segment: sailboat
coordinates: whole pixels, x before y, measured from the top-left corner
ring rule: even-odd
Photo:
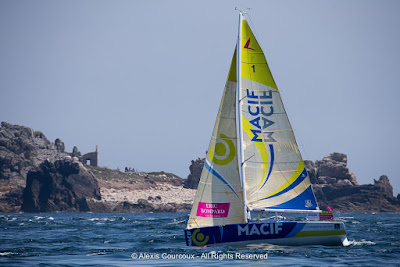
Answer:
[[[239,18],[238,38],[207,154],[185,233],[187,246],[209,246],[230,243],[264,243],[280,245],[341,245],[347,240],[344,222],[319,219],[320,210],[312,190],[310,180],[297,144],[277,86],[272,76],[264,54],[247,21],[248,14],[240,11]],[[304,220],[288,220],[278,214],[304,214]],[[265,219],[258,217],[269,213],[276,215]]]

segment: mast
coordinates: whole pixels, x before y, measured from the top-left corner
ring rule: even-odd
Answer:
[[[238,157],[238,163],[243,195],[244,220],[245,224],[248,222],[247,209],[247,204],[245,182],[245,174],[243,166],[244,162],[243,140],[242,131],[243,126],[242,119],[242,115],[241,104],[242,96],[241,83],[242,69],[241,65],[242,61],[242,28],[243,14],[239,9],[239,26],[238,30],[237,53],[237,89],[236,98],[237,102],[236,115],[237,120],[236,121],[237,126],[238,146],[239,150]]]

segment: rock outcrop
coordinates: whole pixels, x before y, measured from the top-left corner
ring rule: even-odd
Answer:
[[[362,211],[363,212],[389,212],[400,212],[400,201],[393,196],[393,189],[386,175],[382,175],[378,181],[374,180],[374,184],[359,185],[354,174],[350,172],[347,166],[347,155],[335,152],[314,163],[311,161],[305,161],[305,165],[311,181],[313,185],[313,190],[321,209],[325,210],[328,205],[339,211],[346,212]]]
[[[0,129],[0,179],[7,180],[11,180],[15,179],[20,180],[25,180],[28,172],[35,169],[37,167],[46,159],[53,162],[57,160],[65,158],[69,154],[65,153],[65,145],[60,139],[56,139],[56,143],[51,143],[41,131],[34,131],[30,128],[2,122]]]
[[[313,190],[317,199],[321,209],[325,210],[327,204],[332,207],[337,211],[346,212],[400,212],[400,199],[393,197],[393,189],[386,175],[382,175],[378,181],[374,180],[374,184],[351,186],[344,184],[318,185],[313,185]]]
[[[85,211],[102,212],[167,212],[186,211],[190,210],[194,195],[194,191],[197,187],[205,161],[199,158],[191,162],[190,168],[190,174],[186,180],[169,173],[160,172],[150,173],[138,173],[134,172],[124,173],[106,168],[92,167],[85,167],[78,160],[84,158],[76,146],[71,153],[65,152],[65,145],[58,137],[54,143],[50,142],[42,132],[33,130],[27,127],[2,122],[0,129],[0,212],[21,212]],[[393,195],[393,189],[387,176],[383,175],[371,185],[358,185],[355,175],[350,172],[347,166],[347,158],[345,154],[335,152],[315,162],[305,160],[304,162],[320,207],[324,209],[326,203],[337,211],[349,212],[366,211],[393,211],[400,212],[400,193],[396,199]],[[110,193],[101,201],[99,184],[93,173],[99,177],[103,192]]]
[[[89,199],[93,202],[101,199],[99,186],[97,181],[93,174],[87,170],[81,163],[69,158],[62,160],[58,160],[53,163],[47,160],[41,164],[37,171],[29,171],[25,188],[22,197],[23,201],[21,210],[25,212],[43,212],[66,211],[90,211],[90,204],[87,203]]]
[[[197,189],[203,167],[205,163],[205,158],[201,159],[199,158],[194,161],[193,159],[191,162],[191,164],[189,168],[190,172],[190,173],[188,177],[184,183],[184,187],[187,188],[193,189]]]
[[[391,198],[393,197],[393,188],[387,176],[385,175],[381,175],[378,181],[374,179],[374,186],[381,188],[378,190],[388,197]]]
[[[347,155],[342,153],[334,152],[325,157],[321,160],[315,162],[315,164],[311,161],[305,159],[305,165],[310,177],[311,183],[316,184],[337,184],[358,185],[356,178],[354,174],[350,172],[347,166]]]

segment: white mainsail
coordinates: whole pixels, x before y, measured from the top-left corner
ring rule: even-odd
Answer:
[[[208,226],[232,224],[237,223],[243,223],[244,219],[242,190],[238,168],[237,148],[236,113],[236,92],[237,88],[236,67],[236,49],[235,51],[230,70],[226,84],[215,124],[208,151],[205,164],[203,168],[190,216],[188,222],[188,229]]]
[[[241,33],[241,78],[240,83],[242,99],[240,103],[242,117],[243,155],[243,165],[245,180],[247,204],[249,208],[288,209],[300,209],[305,210],[316,209],[317,205],[311,189],[311,184],[295,139],[294,134],[283,105],[280,94],[271,74],[263,52],[246,20],[243,18]]]

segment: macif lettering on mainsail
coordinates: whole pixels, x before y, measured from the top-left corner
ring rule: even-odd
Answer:
[[[295,139],[293,131],[284,108],[280,94],[272,76],[264,54],[253,33],[247,21],[243,18],[242,22],[241,49],[241,76],[239,81],[241,98],[240,107],[242,123],[243,151],[243,165],[246,189],[246,198],[249,209],[287,209],[314,210],[318,207],[311,188],[311,184]]]
[[[237,86],[236,69],[236,48],[235,50],[229,73],[211,139],[205,165],[203,168],[190,216],[188,222],[188,229],[209,226],[222,225],[236,223],[243,223],[244,214],[243,207],[242,189],[238,169],[237,148],[236,113],[236,90]]]

